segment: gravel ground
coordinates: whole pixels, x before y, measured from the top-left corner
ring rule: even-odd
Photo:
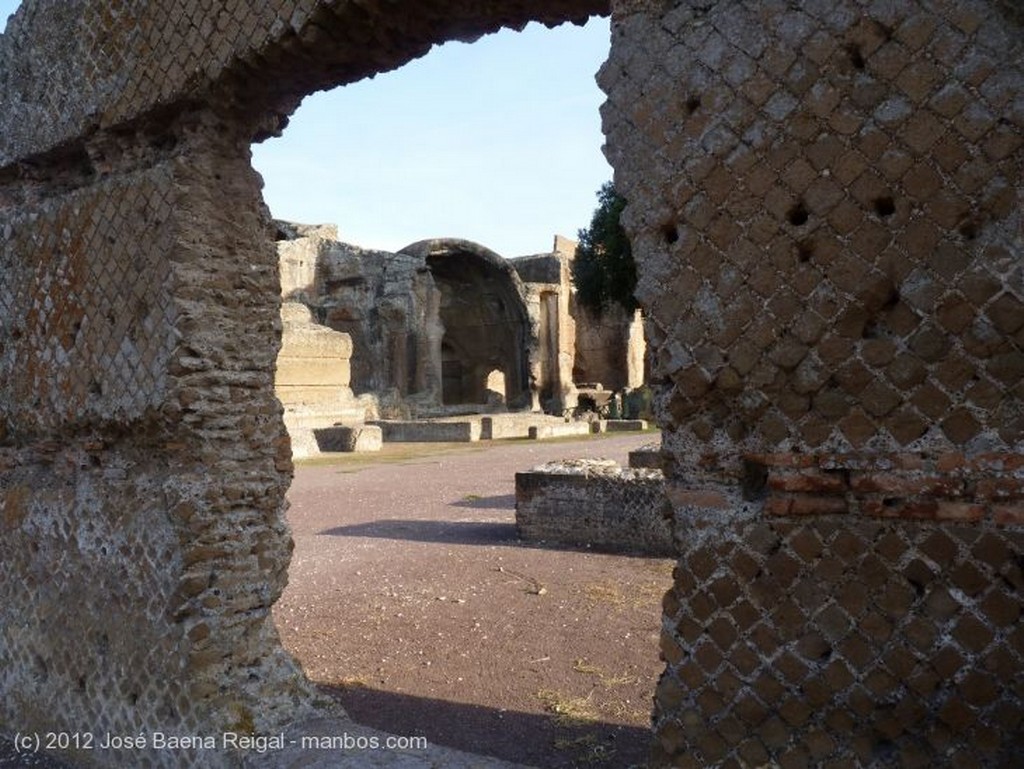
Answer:
[[[387,445],[383,454],[354,456],[298,466],[291,490],[289,517],[296,545],[287,589],[274,612],[285,646],[299,659],[309,676],[337,697],[356,722],[399,735],[423,735],[433,743],[540,767],[625,767],[645,764],[649,741],[650,698],[662,667],[657,652],[661,596],[671,582],[672,561],[523,546],[516,538],[514,523],[514,473],[554,459],[597,456],[625,461],[629,450],[651,442],[650,433],[553,442],[518,441],[464,445]]]
[[[357,723],[397,735],[426,737],[431,745],[461,749],[482,758],[431,751],[370,753],[339,764],[331,755],[270,755],[253,767],[327,766],[479,769],[494,766],[485,756],[543,768],[644,766],[648,750],[650,699],[662,666],[657,656],[661,596],[671,582],[672,561],[525,546],[515,538],[514,473],[557,458],[608,457],[625,464],[628,451],[650,442],[652,436],[633,434],[565,441],[387,445],[379,455],[349,455],[299,465],[289,496],[289,517],[296,545],[287,590],[274,611],[283,641],[312,679],[337,698]],[[10,742],[0,738],[0,767],[58,769],[64,766],[56,757],[17,755]],[[351,724],[334,720],[332,729],[349,731]],[[316,729],[318,724],[300,724],[291,730]]]

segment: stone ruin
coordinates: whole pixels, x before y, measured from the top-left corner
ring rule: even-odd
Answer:
[[[654,697],[654,766],[1012,766],[1023,742],[1024,312],[1022,208],[1024,19],[1013,0],[612,0],[612,53],[600,73],[606,146],[637,258],[679,563],[665,605],[661,653],[667,665]],[[437,43],[537,21],[552,24],[610,11],[595,0],[382,3],[371,0],[166,1],[26,0],[0,39],[0,694],[3,731],[267,733],[316,711],[315,694],[280,643],[269,613],[286,580],[291,543],[282,513],[292,465],[273,378],[280,336],[278,261],[249,145],[278,131],[304,95],[400,66]],[[237,753],[133,753],[135,766],[234,766]],[[94,767],[125,765],[117,752],[78,750],[71,758]]]
[[[629,467],[623,468],[613,460],[590,458],[551,462],[515,474],[516,522],[517,535],[522,541],[534,544],[646,556],[670,556],[676,553],[670,524],[671,512],[665,494],[663,473],[659,468],[649,466],[649,455],[660,452],[639,450],[630,453]]]
[[[507,259],[476,243],[457,239],[422,240],[395,253],[365,249],[339,241],[336,227],[276,222],[282,281],[284,331],[276,385],[296,458],[316,454],[336,423],[361,431],[366,420],[388,419],[405,421],[465,414],[512,411],[543,412],[560,416],[586,398],[596,407],[613,396],[638,390],[644,383],[645,347],[641,315],[612,307],[599,316],[577,304],[570,276],[576,243],[556,235],[552,252]],[[305,349],[305,365],[295,356],[298,347]]]

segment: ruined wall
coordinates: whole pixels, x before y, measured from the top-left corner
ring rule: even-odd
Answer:
[[[276,2],[150,2],[26,0],[0,39],[0,542],[0,728],[5,732],[169,733],[213,737],[226,730],[263,734],[312,710],[314,697],[296,665],[281,649],[269,612],[285,584],[291,543],[281,512],[291,469],[288,440],[271,384],[279,336],[279,281],[273,234],[249,160],[250,141],[276,131],[304,94],[401,65],[443,39],[468,38],[530,20],[583,20],[600,2],[489,2],[453,8],[449,2],[402,4],[280,0]],[[236,766],[240,757],[215,751],[77,750],[75,761],[104,766]]]
[[[331,243],[338,241],[337,225],[308,225],[274,220],[276,246],[278,254],[282,297],[289,301],[298,301],[308,304],[322,289],[322,271],[320,267],[322,255],[328,250]]]
[[[661,556],[669,556],[675,553],[664,490],[664,478],[660,470],[623,468],[613,461],[588,459],[553,462],[516,474],[516,524],[518,536],[525,542],[551,546],[565,546],[606,552]]]
[[[316,456],[321,449],[316,428],[325,428],[342,423],[353,426],[363,423],[366,417],[367,405],[356,399],[350,386],[351,375],[352,341],[348,335],[330,329],[314,321],[308,305],[298,302],[285,301],[281,308],[282,328],[281,347],[276,360],[274,383],[275,394],[282,404],[284,423],[290,438],[292,459]]]
[[[618,3],[612,55],[598,78],[610,97],[603,113],[617,189],[630,201],[624,217],[639,263],[639,296],[648,314],[676,535],[682,553],[673,590],[666,596],[662,648],[667,667],[655,698],[656,765],[962,765],[1011,766],[1024,736],[1021,680],[1024,511],[1022,391],[1024,314],[1022,203],[1024,32],[1017,3],[936,0],[670,3]]]
[[[386,393],[393,393],[391,400],[418,394],[427,402],[440,403],[440,371],[436,362],[441,332],[438,322],[439,290],[421,259],[387,252],[364,249],[334,240],[320,243],[314,290],[307,300],[319,322],[335,330],[348,334],[353,339],[352,386],[358,393],[376,393],[387,401]]]
[[[577,405],[577,395],[572,376],[572,362],[575,356],[576,328],[570,312],[570,279],[567,261],[569,254],[567,240],[555,235],[553,252],[516,257],[508,261],[523,282],[531,337],[538,341],[532,350],[529,363],[533,410],[545,410],[550,413],[558,414]]]
[[[207,115],[190,114],[169,127],[181,140],[170,150],[149,146],[144,169],[133,154],[102,175],[76,178],[61,163],[59,183],[6,180],[1,230],[4,286],[0,293],[0,521],[0,582],[6,591],[0,609],[0,719],[5,729],[132,732],[157,728],[187,733],[229,728],[262,729],[308,707],[311,697],[293,662],[281,651],[268,611],[284,587],[290,543],[280,512],[291,469],[287,439],[271,387],[278,319],[276,257],[259,210],[259,182],[246,161],[247,144]],[[219,758],[187,753],[174,757],[179,765],[216,765]],[[116,754],[81,752],[81,760],[117,764]],[[169,760],[154,753],[139,759],[139,766]],[[229,216],[219,201],[240,201]],[[121,137],[126,152],[138,137]]]
[[[645,345],[641,313],[627,311],[617,304],[607,307],[599,315],[573,301],[571,311],[575,319],[576,333],[576,344],[573,377],[576,383],[600,383],[604,389],[615,391],[643,386],[644,381],[644,363]]]

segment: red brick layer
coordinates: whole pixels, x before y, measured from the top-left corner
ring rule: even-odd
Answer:
[[[887,518],[954,521],[972,523],[989,520],[1001,525],[1024,525],[1024,455],[996,453],[971,456],[950,453],[932,457],[915,454],[864,455],[774,453],[745,456],[746,464],[764,478],[765,513],[770,516],[796,516],[830,514],[848,514]]]

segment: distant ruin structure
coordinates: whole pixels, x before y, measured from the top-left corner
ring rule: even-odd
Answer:
[[[456,238],[419,241],[394,253],[365,249],[338,241],[337,228],[276,222],[285,316],[283,355],[289,354],[290,331],[299,327],[287,321],[293,305],[305,308],[305,338],[325,338],[328,331],[349,338],[351,349],[336,372],[351,371],[351,388],[361,399],[351,402],[353,392],[337,393],[337,409],[355,409],[348,419],[409,418],[498,410],[544,411],[559,415],[577,405],[578,391],[573,375],[587,374],[586,386],[612,390],[636,389],[644,384],[644,335],[641,315],[610,308],[600,317],[576,305],[570,276],[576,243],[557,236],[552,252],[507,259],[478,244]],[[286,423],[294,410],[310,412],[302,398],[325,391],[280,386],[277,393],[286,407]],[[321,424],[330,414],[320,409]],[[309,371],[315,381],[323,372]]]
[[[554,24],[612,12],[612,46],[600,76],[606,145],[638,267],[678,564],[663,603],[663,674],[654,697],[654,766],[1015,766],[1024,736],[1024,286],[1024,17],[1014,0],[611,0],[486,0],[478,3],[328,0],[24,1],[0,38],[0,655],[0,728],[5,732],[267,734],[318,711],[317,695],[281,644],[270,613],[287,579],[291,542],[282,512],[293,463],[273,380],[280,344],[281,270],[249,146],[278,131],[305,95],[396,68],[440,43],[537,21]],[[78,750],[66,757],[87,766],[234,767],[244,758],[232,750]],[[382,368],[391,382],[444,384],[444,367],[420,367],[418,348],[445,343],[435,328],[404,349],[389,329],[373,371],[353,367],[352,383]],[[560,349],[561,298],[543,292],[549,354]],[[539,389],[567,393],[574,363],[560,354]],[[505,386],[518,398],[520,370],[508,369]]]

